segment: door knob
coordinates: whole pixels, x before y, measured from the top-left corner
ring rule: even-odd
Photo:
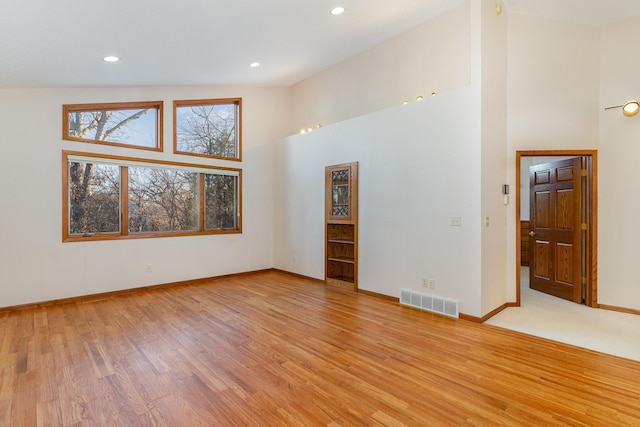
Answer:
[[[530,237],[531,235],[532,237],[536,235],[537,234],[533,231],[531,231],[528,233]]]

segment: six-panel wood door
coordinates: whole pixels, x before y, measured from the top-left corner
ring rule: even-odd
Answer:
[[[530,288],[578,303],[583,301],[582,290],[582,214],[581,210],[582,180],[581,173],[582,159],[578,157],[561,161],[531,166],[530,173]]]

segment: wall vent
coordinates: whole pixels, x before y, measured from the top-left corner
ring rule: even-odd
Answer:
[[[423,294],[413,291],[405,289],[401,289],[400,302],[402,304],[452,317],[459,318],[459,301],[455,300],[442,298],[430,295]]]

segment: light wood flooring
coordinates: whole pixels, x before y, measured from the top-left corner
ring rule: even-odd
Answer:
[[[207,283],[144,291],[97,301],[28,309],[0,314],[0,426],[474,426],[640,426],[640,363],[489,326],[437,316],[374,297],[330,290],[316,282],[274,271],[270,271],[213,280]]]

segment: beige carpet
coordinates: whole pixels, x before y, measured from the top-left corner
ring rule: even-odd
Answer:
[[[640,316],[636,315],[592,308],[566,301],[528,288],[528,267],[523,267],[521,271],[521,307],[507,308],[486,322],[488,324],[582,347],[634,360],[640,361]]]

